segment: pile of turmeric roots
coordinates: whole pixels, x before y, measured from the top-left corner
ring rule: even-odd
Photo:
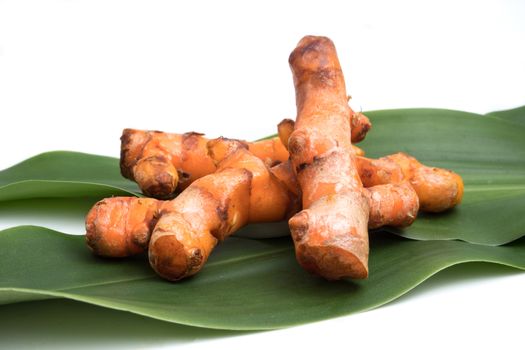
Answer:
[[[86,217],[87,244],[95,254],[111,257],[124,257],[147,251],[152,268],[163,278],[174,281],[196,274],[203,266],[216,245],[248,223],[288,220],[298,262],[308,271],[330,280],[345,278],[366,278],[368,274],[368,230],[384,226],[405,227],[414,221],[419,210],[429,212],[445,211],[460,203],[463,193],[463,179],[452,171],[426,166],[407,154],[399,153],[376,159],[365,158],[363,151],[352,144],[362,140],[371,127],[369,119],[349,107],[343,75],[333,42],[325,37],[305,36],[289,57],[296,93],[297,117],[295,121],[287,119],[278,125],[278,137],[252,142],[223,138],[209,140],[197,133],[174,134],[127,129],[123,131],[120,163],[122,175],[136,182],[148,198],[122,197],[107,198],[96,203]]]

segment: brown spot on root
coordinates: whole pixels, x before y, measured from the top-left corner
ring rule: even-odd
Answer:
[[[303,163],[298,166],[296,170],[298,174],[299,173],[312,167],[317,167],[320,171],[324,170],[324,167],[326,163],[330,161],[330,157],[333,153],[327,153],[329,154],[320,155],[316,155],[312,158],[312,162],[310,163]]]
[[[364,183],[366,179],[370,179],[373,175],[373,174],[369,169],[365,169],[360,172],[361,179]]]
[[[151,136],[148,132],[131,129],[124,129],[121,138],[120,169],[122,176],[131,180],[134,180],[133,168],[138,161],[142,158],[144,148],[151,138]],[[141,135],[140,140],[136,140],[139,138],[139,134]]]
[[[198,137],[203,136],[206,134],[203,133],[192,131],[188,132],[187,131],[184,135],[200,136]]]
[[[191,174],[182,170],[183,169],[177,169],[178,176],[179,178],[178,183],[180,186],[184,186],[191,178]]]
[[[223,206],[218,206],[216,209],[216,211],[220,221],[221,221],[221,227],[227,223],[228,219],[229,202],[227,199]],[[220,238],[218,237],[214,235],[216,238]]]
[[[182,135],[182,144],[185,151],[189,151],[199,146],[199,139],[204,134],[202,134],[195,132],[187,132]],[[184,151],[183,154],[185,153]]]
[[[304,170],[308,167],[309,167],[310,164],[306,163],[301,163],[303,164],[298,164],[300,165],[296,168],[296,172],[299,173]]]
[[[370,125],[364,125],[362,128],[358,129],[359,131],[356,136],[354,142],[358,142],[364,139],[366,135],[370,129]]]
[[[204,258],[201,249],[196,248],[191,251],[189,261],[189,270],[193,270],[196,268],[200,267],[203,263]]]

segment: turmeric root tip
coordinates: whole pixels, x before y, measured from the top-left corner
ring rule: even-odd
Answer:
[[[177,170],[171,163],[167,162],[161,157],[154,156],[139,160],[133,169],[135,182],[136,181],[144,194],[150,197],[165,199],[172,198],[175,194],[179,181]]]
[[[164,215],[159,222],[153,233],[149,248],[149,261],[156,273],[167,280],[176,281],[195,274],[201,269],[207,260],[210,253],[218,241],[210,232],[206,230],[202,231],[196,230],[187,222],[183,215],[177,212],[172,212]]]
[[[367,199],[359,193],[347,192],[323,197],[312,204],[310,208],[302,211],[289,220],[289,225],[295,246],[297,260],[306,270],[321,276],[329,280],[335,280],[347,277],[358,279],[366,278],[368,274],[368,243],[367,220],[361,219],[368,216],[368,206]]]
[[[446,169],[425,166],[413,157],[403,153],[398,153],[384,158],[390,159],[397,163],[401,168],[405,178],[411,183],[418,195],[420,204],[420,210],[428,212],[441,212],[449,209],[459,204],[462,200],[464,189],[464,185],[462,179],[458,174]]]
[[[159,202],[154,199],[146,198],[124,197],[115,197],[102,200],[96,203],[86,216],[86,242],[90,249],[97,255],[109,257],[125,257],[144,252],[147,248],[151,232],[157,220]]]

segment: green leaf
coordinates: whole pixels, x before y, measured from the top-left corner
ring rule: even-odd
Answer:
[[[448,168],[460,174],[465,181],[465,192],[463,202],[453,210],[438,215],[420,214],[413,225],[403,230],[388,229],[408,238],[425,240],[432,239],[459,239],[477,244],[499,245],[515,240],[525,234],[525,216],[522,211],[525,206],[525,126],[518,125],[513,121],[519,119],[516,115],[524,115],[525,107],[518,112],[514,112],[505,119],[456,111],[429,109],[410,109],[367,112],[374,126],[361,145],[369,157],[379,157],[399,151],[406,152],[414,156],[427,165]]]
[[[295,261],[292,243],[289,238],[258,240],[231,238],[220,245],[212,255],[208,263],[198,275],[179,283],[171,283],[160,279],[150,270],[144,257],[122,260],[97,258],[86,249],[83,236],[71,236],[40,227],[23,226],[0,232],[0,246],[7,247],[0,256],[0,304],[51,298],[66,298],[182,324],[219,329],[240,329],[249,330],[278,328],[347,314],[377,307],[399,297],[442,269],[460,263],[475,261],[484,261],[525,269],[525,238],[505,246],[495,247],[476,245],[455,241],[412,241],[384,233],[373,234],[371,238],[370,279],[363,281],[350,281],[328,282],[308,274]]]
[[[123,178],[120,174],[118,160],[114,158],[67,151],[56,151],[41,154],[24,161],[0,172],[0,201],[34,198],[93,197],[103,198],[113,195],[135,195],[139,191],[137,186],[132,182]]]
[[[512,109],[493,112],[486,114],[489,116],[498,118],[515,123],[520,125],[525,126],[525,106],[524,106]]]

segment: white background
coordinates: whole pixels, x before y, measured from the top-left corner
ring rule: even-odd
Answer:
[[[255,139],[275,132],[275,125],[284,117],[295,117],[294,91],[286,58],[303,35],[312,34],[331,36],[337,47],[354,109],[367,110],[406,107],[440,107],[482,113],[525,105],[525,2],[515,1],[432,2],[380,1],[355,2],[315,1],[286,2],[172,1],[0,1],[0,169],[41,152],[62,149],[118,156],[120,131],[126,127],[182,132],[194,130],[210,135]],[[273,332],[238,334],[203,332],[116,312],[67,302],[56,308],[54,304],[38,303],[23,311],[6,308],[0,318],[12,317],[7,345],[72,346],[170,347],[190,342],[193,347],[236,348],[315,346],[363,349],[383,347],[394,348],[523,348],[521,332],[525,310],[525,275],[504,267],[479,264],[446,270],[395,303],[370,312]],[[47,322],[50,311],[61,317],[62,322]]]

